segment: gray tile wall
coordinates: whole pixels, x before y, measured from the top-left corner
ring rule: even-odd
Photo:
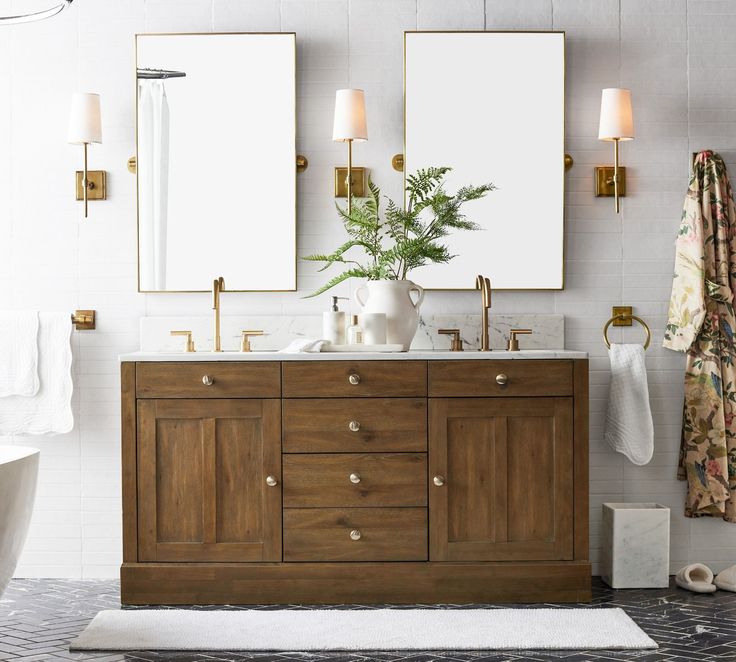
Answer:
[[[704,148],[720,150],[736,173],[736,3],[725,0],[244,0],[77,0],[69,11],[51,22],[2,29],[0,58],[0,307],[97,308],[100,320],[96,333],[75,333],[77,428],[66,436],[31,441],[44,450],[37,511],[19,576],[103,577],[116,575],[120,554],[118,354],[136,348],[139,316],[202,314],[208,309],[207,295],[141,295],[136,292],[135,186],[125,162],[134,150],[133,33],[148,31],[296,31],[299,45],[299,151],[309,156],[310,169],[299,177],[299,254],[331,247],[337,228],[332,199],[332,166],[345,160],[343,146],[330,141],[334,89],[350,85],[367,89],[370,142],[355,146],[355,163],[369,167],[386,193],[399,199],[403,180],[390,167],[390,156],[402,150],[402,31],[414,29],[564,29],[567,34],[567,150],[576,161],[567,178],[567,290],[557,293],[498,293],[495,312],[564,313],[568,346],[591,354],[591,542],[593,559],[598,559],[601,501],[657,501],[672,507],[672,568],[689,561],[705,561],[719,568],[736,562],[736,527],[715,520],[682,518],[683,486],[675,480],[682,394],[683,357],[660,349],[671,280],[674,241],[687,181],[689,152]],[[608,449],[601,438],[609,370],[600,332],[613,304],[631,304],[651,325],[655,337],[648,354],[650,389],[656,429],[656,454],[648,467],[635,467]],[[633,89],[638,139],[621,147],[630,190],[619,217],[612,212],[613,200],[593,198],[592,165],[611,162],[610,146],[596,140],[600,88],[621,85]],[[99,91],[103,96],[105,143],[91,149],[91,165],[109,172],[109,201],[91,204],[91,219],[83,221],[80,206],[71,198],[73,170],[80,165],[80,150],[65,143],[69,95],[76,88]],[[321,311],[325,302],[300,299],[302,293],[321,282],[312,264],[300,265],[299,294],[229,294],[223,304],[231,314],[307,314]],[[425,312],[475,312],[477,295],[429,293]],[[640,338],[639,328],[613,334],[617,340]],[[493,67],[478,74],[493,85]],[[0,9],[10,11],[17,2],[0,0]],[[203,182],[216,180],[216,173],[203,171]]]

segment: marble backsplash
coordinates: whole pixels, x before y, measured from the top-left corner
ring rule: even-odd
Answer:
[[[252,316],[223,316],[221,322],[222,349],[233,351],[239,349],[240,331],[245,329],[263,330],[266,335],[252,338],[251,342],[254,350],[277,350],[283,348],[296,338],[320,338],[322,334],[322,317],[318,315],[298,316],[277,316],[256,315]],[[533,334],[519,336],[520,349],[565,349],[564,328],[564,316],[552,314],[503,314],[495,315],[491,313],[489,322],[490,342],[492,349],[506,349],[510,328],[532,328]],[[183,350],[184,338],[170,336],[170,330],[191,330],[197,351],[206,351],[212,348],[212,317],[142,317],[140,321],[140,350],[145,351],[172,351]],[[412,349],[449,349],[450,337],[436,333],[440,328],[456,328],[460,330],[465,350],[478,349],[480,342],[480,315],[449,314],[421,317],[418,331],[412,344]]]

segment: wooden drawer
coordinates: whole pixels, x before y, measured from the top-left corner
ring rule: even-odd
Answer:
[[[573,394],[573,363],[568,360],[502,360],[487,359],[481,360],[431,361],[429,365],[429,397],[550,396],[565,396]],[[498,383],[505,377],[505,384]]]
[[[138,362],[136,370],[136,394],[140,398],[280,398],[280,371],[278,362]],[[209,377],[213,382],[209,385],[205,385],[204,377]]]
[[[427,363],[422,361],[395,360],[389,361],[354,361],[336,360],[334,361],[303,361],[295,362],[287,361],[282,364],[283,388],[283,397],[420,397],[427,395]]]
[[[422,453],[402,453],[382,454],[293,454],[283,456],[283,491],[284,507],[293,507],[420,506],[427,506],[427,455]]]
[[[423,508],[336,508],[310,509],[285,509],[283,526],[284,562],[307,561],[423,561],[428,560],[427,525],[427,510]]]
[[[296,399],[283,401],[283,452],[290,453],[347,452],[424,452],[427,448],[427,399],[383,398],[351,399]]]

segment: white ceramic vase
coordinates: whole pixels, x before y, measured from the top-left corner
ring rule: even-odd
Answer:
[[[366,313],[385,313],[387,320],[387,343],[402,345],[404,352],[408,350],[415,335],[418,327],[420,306],[424,298],[424,289],[409,280],[376,280],[367,282],[355,291],[355,299]],[[411,295],[412,291],[417,294],[416,302]]]

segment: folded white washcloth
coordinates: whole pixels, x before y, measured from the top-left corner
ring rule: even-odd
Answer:
[[[636,465],[645,465],[652,459],[654,445],[654,435],[652,417],[650,407],[644,349],[641,344],[611,344],[609,354],[611,365],[611,382],[605,432],[605,439],[614,450],[623,454]]]
[[[23,396],[34,396],[39,390],[38,366],[38,334],[39,320],[37,311],[0,311],[0,398],[14,395]]]
[[[39,314],[38,353],[38,370],[40,386],[36,395],[30,397],[18,396],[10,396],[0,399],[0,435],[34,435],[67,433],[73,428],[74,420],[71,405],[73,386],[71,371],[72,359],[70,340],[72,326],[69,313],[43,313]]]
[[[330,342],[322,339],[295,339],[285,348],[279,351],[279,353],[316,353],[321,351],[323,346]]]

